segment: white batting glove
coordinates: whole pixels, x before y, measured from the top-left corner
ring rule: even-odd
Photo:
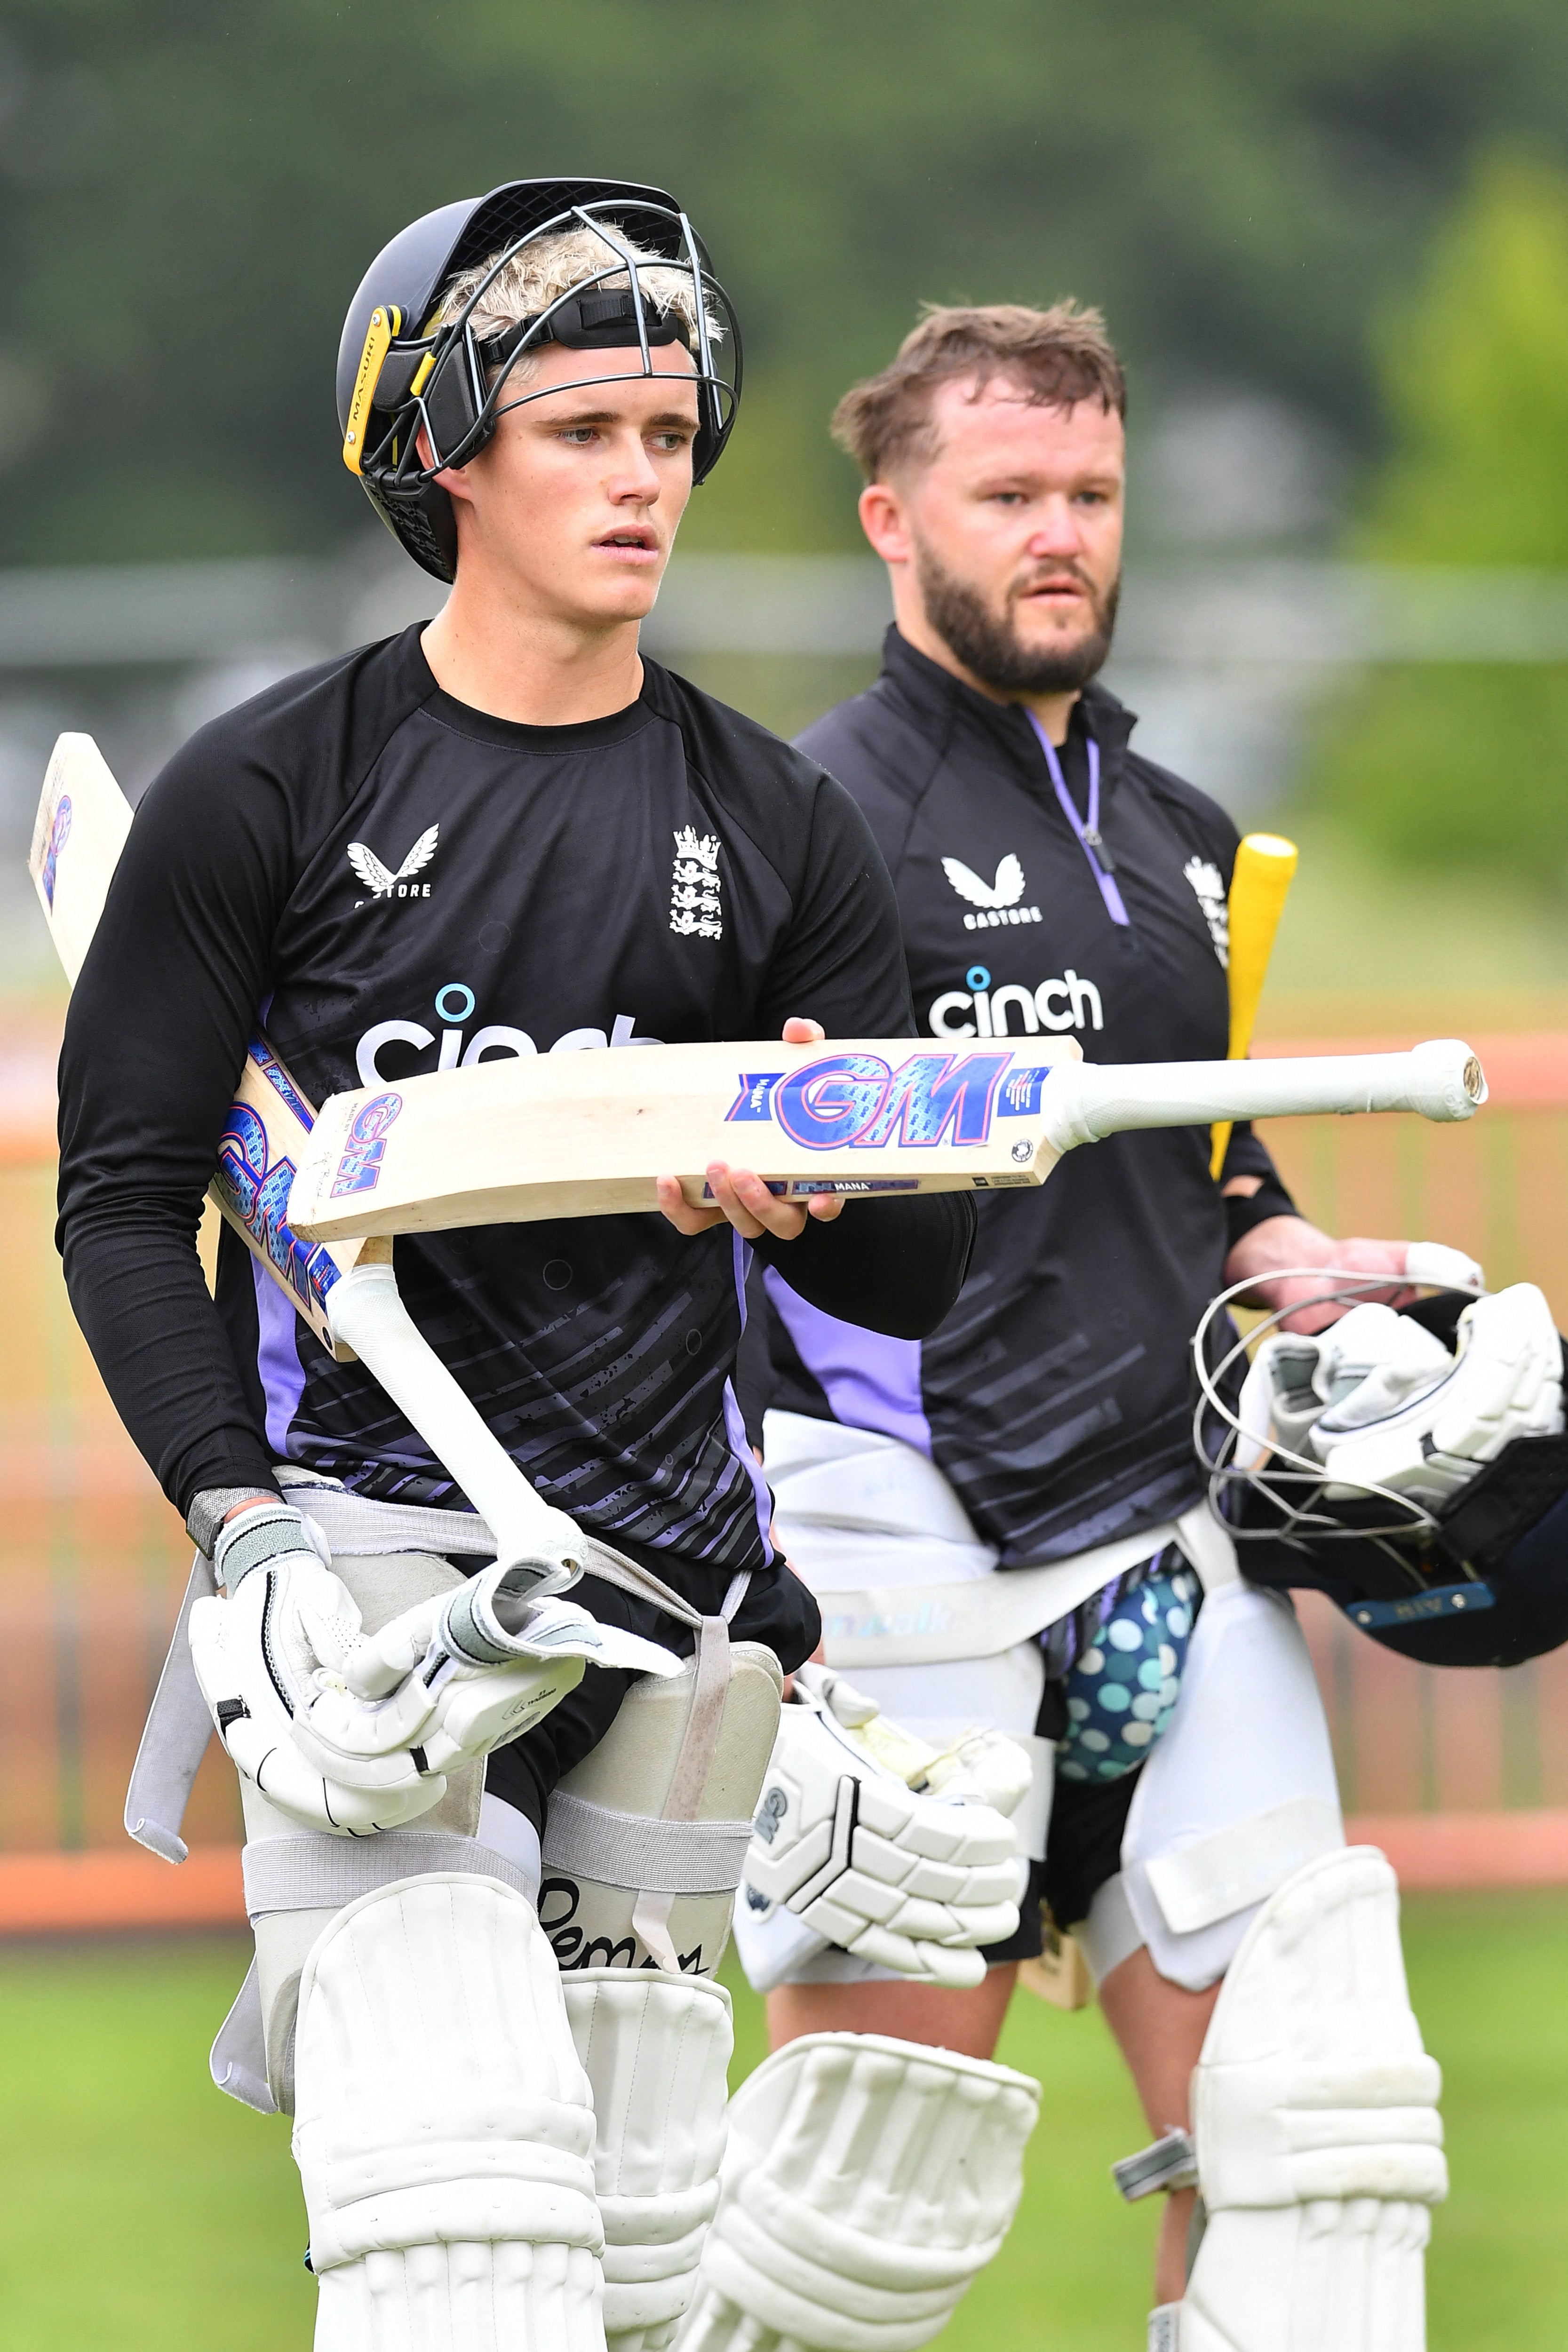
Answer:
[[[1309,1449],[1325,1465],[1331,1500],[1355,1494],[1367,1483],[1394,1489],[1436,1508],[1450,1499],[1516,1436],[1559,1434],[1563,1428],[1563,1346],[1544,1294],[1533,1284],[1518,1284],[1468,1305],[1459,1317],[1454,1357],[1445,1351],[1436,1377],[1412,1397],[1391,1393],[1374,1348],[1364,1364],[1353,1349],[1344,1348],[1319,1374],[1331,1400],[1309,1433]],[[1355,1319],[1352,1314],[1323,1336],[1328,1346]]]
[[[830,1669],[809,1665],[795,1672],[794,1700],[784,1707],[747,1859],[745,1879],[752,1909],[782,1905],[823,1940],[918,1980],[957,1989],[973,1988],[986,1974],[979,1947],[1004,1941],[1018,1926],[1018,1840],[1005,1814],[1022,1799],[1031,1778],[1027,1755],[1002,1734],[980,1731],[941,1755],[886,1721],[874,1703]]]
[[[353,1759],[383,1756],[394,1745],[416,1750],[428,1771],[449,1771],[521,1737],[575,1687],[587,1663],[666,1677],[679,1674],[682,1663],[661,1645],[597,1619],[577,1604],[556,1598],[532,1599],[538,1582],[531,1564],[496,1563],[456,1589],[414,1606],[372,1636],[356,1630],[316,1678],[321,1689],[299,1738],[325,1767],[353,1773]]]
[[[318,1679],[322,1655],[349,1646],[359,1636],[360,1612],[346,1588],[324,1563],[319,1538],[299,1512],[280,1503],[249,1511],[222,1530],[214,1562],[230,1597],[200,1599],[190,1612],[189,1640],[195,1675],[223,1744],[241,1773],[275,1806],[306,1827],[341,1835],[363,1835],[415,1819],[438,1802],[447,1787],[440,1772],[422,1772],[406,1746],[354,1759],[348,1774],[329,1759],[329,1746],[301,1738],[312,1707],[326,1693]]]
[[[1327,1500],[1354,1499],[1372,1486],[1394,1491],[1435,1510],[1459,1491],[1516,1436],[1556,1434],[1563,1429],[1563,1346],[1543,1293],[1534,1285],[1520,1284],[1473,1302],[1459,1316],[1455,1353],[1410,1318],[1377,1303],[1358,1306],[1317,1337],[1277,1334],[1260,1346],[1237,1405],[1245,1436],[1236,1456],[1241,1468],[1261,1466],[1277,1443],[1323,1465]]]

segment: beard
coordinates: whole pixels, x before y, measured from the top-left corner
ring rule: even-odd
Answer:
[[[963,666],[986,687],[1004,696],[1043,695],[1079,690],[1098,674],[1109,656],[1120,598],[1120,574],[1101,595],[1077,565],[1063,564],[1051,567],[1052,578],[1070,572],[1089,598],[1092,624],[1081,635],[1049,649],[1025,643],[1018,633],[1015,610],[1016,592],[1007,592],[1000,613],[990,607],[973,586],[945,570],[925,544],[916,549],[916,569],[928,622]]]

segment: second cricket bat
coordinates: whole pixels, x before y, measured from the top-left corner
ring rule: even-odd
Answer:
[[[1239,1060],[1247,1056],[1278,928],[1299,860],[1297,845],[1283,837],[1268,834],[1248,834],[1238,845],[1228,898],[1228,986],[1230,1004],[1229,1059]],[[1231,1137],[1232,1121],[1216,1123],[1211,1147],[1211,1173],[1217,1182]]]

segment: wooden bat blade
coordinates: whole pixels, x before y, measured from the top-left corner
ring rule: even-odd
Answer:
[[[1037,1116],[1041,1087],[1054,1065],[1080,1058],[1075,1040],[1029,1037],[999,1049],[874,1039],[794,1046],[774,1042],[686,1045],[500,1060],[331,1098],[322,1108],[295,1183],[289,1220],[302,1237],[327,1239],[656,1209],[656,1176],[677,1175],[689,1201],[703,1200],[706,1167],[717,1159],[751,1169],[789,1195],[827,1191],[869,1195],[1038,1184],[1049,1171]]]
[[[353,1360],[353,1350],[334,1336],[327,1300],[333,1285],[356,1264],[363,1244],[353,1240],[331,1249],[320,1242],[300,1239],[288,1222],[288,1204],[297,1168],[315,1123],[312,1108],[263,1035],[252,1040],[220,1140],[217,1169],[208,1190],[216,1206],[323,1345],[341,1360]]]
[[[101,915],[108,887],[131,827],[132,810],[92,737],[80,733],[64,733],[58,738],[47,766],[34,829],[27,866],[68,982],[74,985]]]
[[[656,1207],[656,1177],[677,1176],[689,1202],[703,1200],[706,1167],[717,1159],[751,1169],[788,1197],[827,1192],[881,1197],[942,1190],[1016,1188],[1041,1183],[1063,1151],[1113,1133],[1253,1116],[1405,1108],[1439,1120],[1468,1118],[1485,1094],[1479,1063],[1460,1041],[1439,1041],[1403,1055],[1095,1067],[1059,1040],[1036,1037],[942,1052],[911,1041],[858,1040],[799,1046],[736,1042],[510,1059],[334,1097],[321,1109],[296,1176],[287,1217],[302,1240],[392,1234],[544,1218],[634,1213]]]
[[[333,1339],[326,1305],[327,1291],[360,1255],[357,1242],[331,1253],[319,1244],[300,1242],[287,1225],[286,1210],[294,1171],[313,1121],[312,1109],[263,1036],[253,1039],[220,1142],[219,1164],[209,1190],[216,1205],[325,1346],[346,1361],[353,1352]],[[60,962],[74,987],[102,913],[108,888],[131,829],[132,811],[91,736],[68,732],[59,736],[49,762],[38,806],[28,865]]]

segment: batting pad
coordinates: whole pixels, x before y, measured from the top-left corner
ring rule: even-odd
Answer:
[[[293,2137],[310,2228],[310,2263],[320,2281],[317,2352],[604,2352],[600,2219],[594,2188],[595,2119],[589,2085],[572,2041],[553,1958],[527,1901],[498,1883],[461,1874],[430,1874],[379,1889],[342,1910],[315,1943],[302,1972],[296,2056],[297,2115]]]
[[[663,2352],[693,2296],[703,2243],[718,2201],[732,2039],[730,1995],[706,1977],[607,1968],[576,1971],[563,1979],[566,2010],[575,2048],[590,2082],[597,2123],[594,2170],[605,2237],[604,2319],[609,2352]]]
[[[732,2100],[721,2205],[704,2252],[699,2294],[679,2338],[679,2352],[772,2352],[783,2340],[818,2352],[914,2352],[942,2330],[973,2277],[998,2251],[1022,2192],[1022,2152],[1038,2114],[1039,2085],[1002,2066],[881,2036],[833,2032],[791,2042],[753,2074]]]
[[[1300,1869],[1264,1904],[1226,1978],[1194,2079],[1194,2133],[1207,2224],[1180,2311],[1180,2352],[1421,2352],[1425,2343],[1424,2256],[1431,2206],[1447,2194],[1436,2063],[1425,2053],[1408,1999],[1398,1933],[1397,1880],[1381,1852],[1361,1846],[1326,1854]]]

